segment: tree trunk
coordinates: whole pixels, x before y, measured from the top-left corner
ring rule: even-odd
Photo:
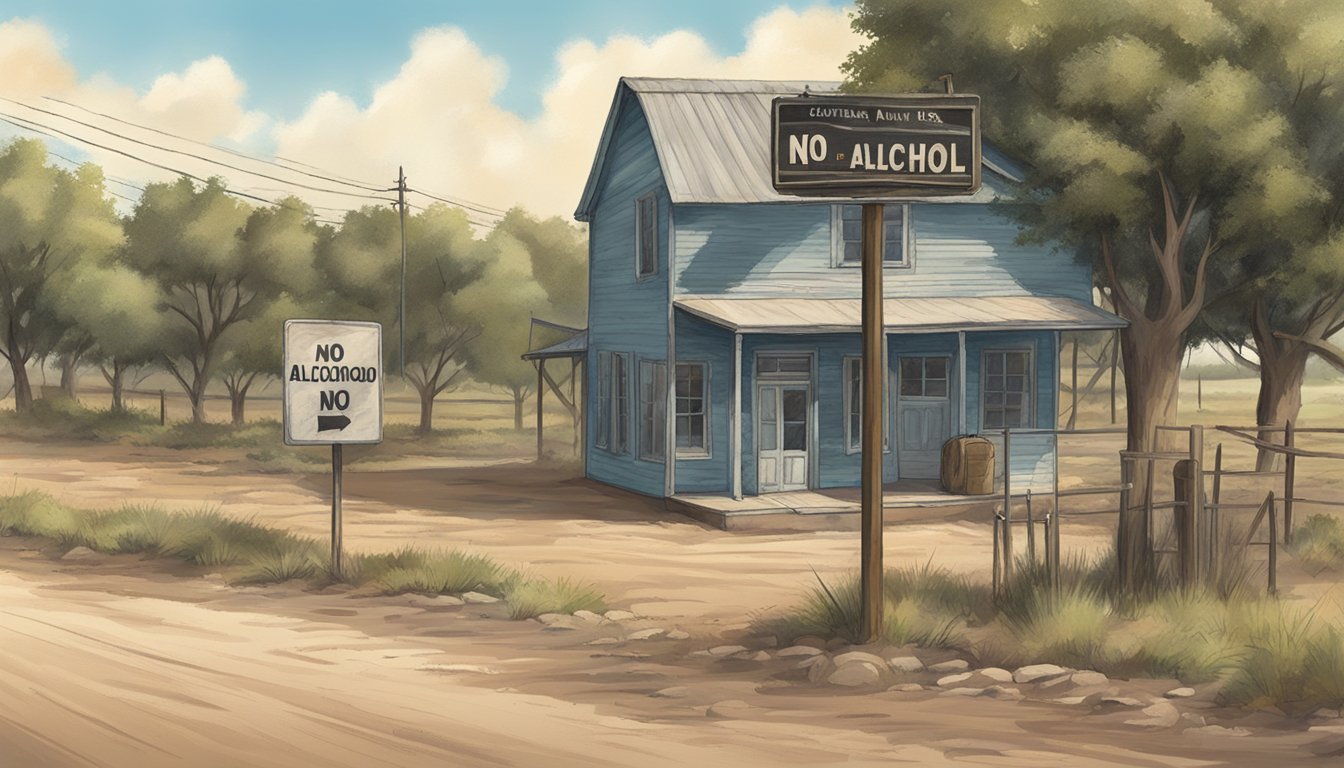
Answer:
[[[245,420],[245,409],[246,391],[230,392],[231,410],[231,424],[236,427],[244,426]]]
[[[433,412],[435,397],[433,387],[428,386],[419,390],[420,398],[420,418],[417,432],[422,435],[427,435],[433,432]]]
[[[526,391],[521,387],[513,386],[512,390],[514,402],[514,427],[515,431],[523,431],[523,408],[526,395]]]
[[[60,362],[61,375],[59,385],[64,395],[72,400],[77,400],[77,388],[78,366],[81,356],[79,352],[71,351],[61,357]]]
[[[192,424],[197,425],[206,423],[206,404],[204,379],[200,379],[188,392],[189,397],[192,407]]]
[[[1272,329],[1263,299],[1256,301],[1251,314],[1251,329],[1259,360],[1260,387],[1256,406],[1256,424],[1261,427],[1283,426],[1287,421],[1296,420],[1302,404],[1302,388],[1309,351],[1305,345],[1293,340],[1278,338]],[[1258,449],[1256,471],[1268,471],[1274,469],[1279,455],[1264,449]],[[1258,434],[1260,441],[1283,445],[1285,434],[1271,429],[1261,429]],[[1315,337],[1323,330],[1309,326],[1304,332]]]
[[[1134,452],[1158,451],[1157,426],[1174,424],[1177,416],[1180,369],[1184,344],[1184,329],[1167,324],[1138,321],[1121,331],[1120,340],[1124,368],[1127,409],[1127,450]],[[1147,461],[1135,460],[1130,463],[1130,477],[1133,484],[1128,508],[1120,511],[1117,547],[1120,557],[1120,580],[1125,590],[1132,594],[1143,585],[1151,569],[1151,555],[1147,544],[1143,502],[1153,478],[1147,476]]]
[[[24,413],[30,411],[33,405],[33,394],[25,364],[21,362],[16,362],[15,358],[11,357],[10,364],[12,374],[16,413]]]
[[[112,374],[109,378],[109,384],[111,388],[112,402],[111,409],[117,413],[121,413],[125,411],[123,395],[124,391],[124,367],[119,364],[114,360]]]

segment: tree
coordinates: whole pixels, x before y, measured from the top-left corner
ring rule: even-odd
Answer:
[[[438,203],[406,219],[407,266],[406,285],[405,378],[416,390],[420,401],[419,433],[431,432],[435,399],[456,383],[464,365],[464,347],[478,332],[478,326],[458,306],[457,293],[476,279],[482,268],[482,250],[463,211]],[[400,238],[396,211],[384,208],[367,207],[347,214],[340,229],[325,243],[321,263],[332,285],[327,304],[338,297],[345,303],[345,314],[381,322],[386,331],[385,356],[387,370],[394,371],[400,368],[398,318],[400,267]],[[349,305],[353,304],[359,309],[351,313]]]
[[[553,316],[546,319],[568,325],[585,325],[587,302],[587,276],[588,262],[586,237],[580,229],[559,217],[538,220],[519,208],[512,208],[493,231],[512,236],[526,248],[531,264],[531,276],[545,292]]]
[[[100,258],[122,240],[114,209],[104,193],[102,172],[95,165],[85,164],[72,173],[46,164],[45,146],[37,140],[16,140],[0,151],[0,355],[10,364],[17,412],[24,412],[32,408],[33,394],[27,371],[28,362],[55,349],[68,330],[51,299],[51,287],[68,278],[82,260]]]
[[[1101,271],[1118,313],[1130,323],[1121,334],[1127,404],[1128,449],[1153,450],[1158,426],[1175,422],[1181,360],[1195,320],[1208,302],[1245,281],[1243,256],[1283,239],[1311,215],[1322,188],[1308,170],[1283,110],[1304,73],[1286,77],[1280,38],[1266,33],[1269,15],[1291,18],[1301,34],[1312,34],[1312,2],[1296,3],[1293,11],[1256,9],[1254,0],[1219,3],[1183,0],[1163,6],[1128,0],[1083,8],[1065,0],[962,2],[860,0],[854,26],[873,39],[846,62],[851,88],[890,91],[918,89],[951,71],[959,88],[982,95],[985,135],[1033,166],[1016,202],[1029,239],[1074,249]],[[1150,569],[1142,516],[1122,509],[1119,538],[1122,583],[1132,590]],[[1135,472],[1140,494],[1150,480]]]
[[[280,201],[279,208],[252,210],[228,195],[221,180],[213,179],[199,189],[184,177],[175,182],[149,185],[125,225],[127,237],[126,262],[156,282],[162,295],[162,309],[173,320],[161,361],[191,401],[193,423],[205,422],[205,393],[216,372],[227,336],[235,326],[257,316],[281,291],[311,275],[313,234],[309,210],[294,198]]]
[[[531,317],[553,311],[546,292],[534,278],[532,253],[516,238],[498,227],[488,238],[489,254],[481,278],[463,289],[458,297],[461,314],[472,318],[479,332],[464,349],[469,368],[475,380],[508,388],[514,400],[514,429],[522,430],[523,403],[533,390],[536,379],[535,367],[520,357],[527,351]]]

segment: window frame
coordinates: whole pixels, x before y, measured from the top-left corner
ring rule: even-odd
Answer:
[[[611,377],[612,381],[611,396],[612,410],[610,422],[610,436],[608,450],[615,455],[628,455],[630,451],[630,370],[628,353],[620,352],[612,352]]]
[[[846,205],[862,208],[860,204],[832,204],[832,252],[831,257],[832,267],[854,269],[861,268],[861,260],[845,261],[845,240],[843,230],[843,210]],[[885,247],[883,265],[885,269],[910,269],[914,266],[912,211],[911,203],[886,203],[886,207],[899,206],[902,210],[902,258],[899,262],[885,259]],[[884,210],[884,227],[886,222]]]
[[[1001,432],[1005,429],[1031,429],[1035,423],[1037,407],[1038,376],[1036,369],[1036,349],[1032,346],[1020,346],[1016,347],[989,347],[981,350],[981,368],[979,372],[979,426],[981,432]],[[1025,372],[1026,382],[1022,405],[1023,416],[1021,424],[992,427],[987,426],[988,359],[991,354],[1023,354],[1026,358]],[[1002,409],[1008,406],[995,406]],[[1005,376],[1007,376],[1005,359]],[[1005,388],[1004,395],[1009,392]]]
[[[613,380],[611,359],[612,353],[608,351],[598,351],[596,411],[594,429],[594,446],[599,449],[608,450],[610,445],[611,418],[613,414],[612,395],[612,384]]]
[[[847,455],[859,454],[862,450],[861,410],[859,412],[860,428],[855,435],[852,420],[852,408],[857,404],[860,410],[862,406],[862,355],[844,355],[842,359],[843,410],[845,451]],[[891,450],[891,439],[893,411],[888,402],[884,410],[884,419],[883,454],[889,454]],[[888,392],[891,392],[892,371],[887,370],[888,384]],[[854,388],[854,378],[860,378],[856,399]],[[851,373],[851,364],[856,370]]]
[[[637,281],[656,277],[659,273],[660,252],[658,214],[658,197],[654,191],[635,198],[634,234],[635,276]],[[649,239],[652,256],[652,261],[648,271],[645,270],[646,245],[644,241],[645,223],[645,207],[647,203],[652,230]]]
[[[638,407],[639,413],[638,458],[643,461],[664,462],[666,455],[666,434],[667,366],[665,361],[640,358],[638,370]]]
[[[678,361],[675,366],[678,370],[673,381],[674,389],[679,377],[679,368],[692,366],[701,368],[701,411],[698,416],[704,426],[702,431],[704,442],[703,447],[689,447],[683,448],[680,444],[680,434],[678,426],[683,414],[680,409],[681,397],[674,392],[675,405],[673,420],[676,442],[676,455],[678,459],[705,459],[712,458],[713,448],[712,444],[711,393],[711,367],[708,362],[698,361]]]

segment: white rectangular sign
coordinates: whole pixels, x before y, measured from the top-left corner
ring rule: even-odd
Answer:
[[[283,415],[286,445],[368,444],[382,442],[383,410],[382,363],[382,326],[371,322],[310,320],[287,320],[284,326]]]

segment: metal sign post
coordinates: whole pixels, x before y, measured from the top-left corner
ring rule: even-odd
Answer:
[[[290,445],[331,445],[332,454],[331,573],[339,578],[342,572],[342,485],[344,444],[375,444],[381,442],[383,425],[382,326],[376,323],[345,321],[289,320],[284,325],[283,411],[285,444]]]
[[[861,640],[871,642],[879,639],[883,622],[883,446],[886,394],[883,268],[885,236],[884,201],[975,194],[981,185],[981,149],[979,97],[974,95],[820,96],[777,97],[772,104],[772,183],[777,192],[798,196],[841,198],[864,205],[861,226],[862,365],[861,510]]]

